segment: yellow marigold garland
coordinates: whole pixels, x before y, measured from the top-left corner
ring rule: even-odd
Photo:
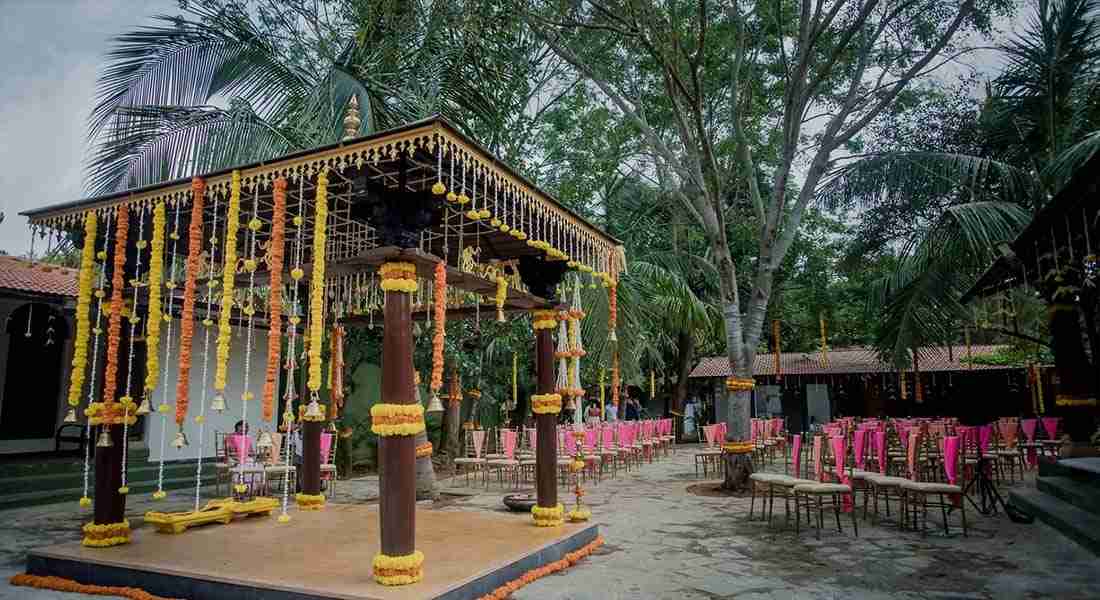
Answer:
[[[118,523],[105,524],[101,525],[93,523],[85,524],[82,529],[84,534],[82,545],[89,547],[109,547],[129,543],[131,531],[129,521],[125,519]]]
[[[564,517],[564,506],[559,502],[555,507],[547,508],[541,507],[536,505],[532,507],[531,511],[535,525],[541,527],[552,527],[562,525]]]
[[[415,454],[416,458],[423,458],[430,457],[433,452],[433,446],[430,441],[415,447]]]
[[[327,172],[323,170],[318,176],[315,203],[314,235],[312,256],[313,268],[311,277],[309,351],[309,368],[307,386],[313,392],[319,391],[322,383],[322,361],[321,357],[323,330],[326,234],[328,210],[327,203]]]
[[[222,293],[219,314],[219,326],[216,347],[216,357],[214,389],[220,394],[225,391],[232,332],[231,323],[231,315],[234,299],[236,268],[238,260],[237,251],[237,235],[239,227],[241,195],[241,174],[235,169],[232,173],[229,204],[227,209],[222,280]]]
[[[296,504],[300,510],[320,510],[324,507],[326,500],[323,494],[312,495],[310,494],[299,493],[295,495],[295,500]]]
[[[416,292],[418,288],[418,284],[416,278],[416,268],[413,263],[405,262],[388,262],[383,264],[379,270],[381,278],[380,288],[384,291],[390,291],[410,293]]]
[[[557,313],[553,310],[537,310],[533,312],[533,320],[532,327],[536,330],[557,328]]]
[[[389,586],[412,584],[420,581],[423,576],[423,570],[424,554],[415,550],[412,554],[400,556],[390,556],[380,553],[375,555],[372,563],[375,581],[381,584]]]
[[[130,397],[121,397],[118,402],[93,402],[83,411],[92,426],[105,425],[134,425],[137,419],[135,415],[136,405]]]
[[[496,278],[497,289],[495,298],[497,311],[497,322],[505,322],[503,310],[507,296],[507,279],[502,275],[498,275]]]
[[[549,394],[533,395],[531,398],[531,404],[532,412],[536,414],[555,414],[560,413],[562,405],[562,395],[555,393],[547,393]]]
[[[73,407],[79,406],[82,387],[85,378],[89,336],[91,328],[90,309],[92,295],[93,277],[95,269],[95,245],[98,222],[94,211],[88,211],[85,215],[84,231],[85,235],[81,256],[81,263],[78,282],[78,295],[76,313],[76,332],[68,401],[69,405]]]
[[[425,430],[422,405],[417,403],[411,404],[391,404],[379,403],[371,407],[372,432],[380,436],[408,436],[415,435]]]
[[[148,299],[149,313],[146,331],[146,375],[144,387],[147,398],[157,386],[159,373],[159,339],[162,322],[161,299],[161,290],[163,277],[164,244],[165,238],[164,233],[166,225],[166,208],[164,202],[160,200],[153,208],[153,229],[149,277],[149,295]]]

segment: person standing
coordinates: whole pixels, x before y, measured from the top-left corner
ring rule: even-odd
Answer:
[[[605,420],[608,422],[613,422],[617,420],[618,410],[618,406],[614,403],[609,403],[605,405]]]

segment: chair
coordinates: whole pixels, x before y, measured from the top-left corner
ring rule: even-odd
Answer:
[[[853,488],[846,482],[847,437],[842,433],[830,439],[833,450],[836,483],[814,482],[793,485],[793,494],[796,516],[796,536],[800,531],[801,516],[800,503],[804,498],[809,518],[812,503],[815,499],[818,513],[816,535],[819,540],[823,526],[824,500],[828,499],[835,516],[838,532],[843,533],[839,514],[845,506],[850,513],[855,537],[858,537],[858,526],[855,516],[854,502],[851,498]],[[815,470],[820,463],[823,439],[817,435],[814,442]],[[825,477],[819,477],[820,482]]]
[[[1024,460],[1022,450],[1018,445],[1019,419],[1010,417],[999,420],[997,426],[999,448],[993,451],[999,463],[998,471],[1003,478],[1007,470],[1009,483],[1015,483],[1015,474],[1019,471],[1020,479],[1023,480]]]
[[[922,532],[927,530],[927,515],[929,505],[941,508],[945,535],[950,535],[949,526],[948,509],[960,508],[963,536],[967,537],[967,523],[965,509],[965,500],[962,496],[963,491],[957,480],[959,467],[960,441],[957,436],[944,437],[944,465],[947,482],[931,482],[907,481],[901,484],[905,499],[904,520],[907,526],[911,515],[913,530],[918,529],[918,507],[923,518],[923,527],[919,528]],[[938,501],[929,503],[929,496],[938,496]]]
[[[502,450],[501,458],[488,459],[485,466],[489,472],[496,471],[498,475],[498,479],[503,487],[506,472],[513,481],[513,489],[518,486],[519,461],[515,457],[515,447],[517,439],[517,434],[515,430],[504,428],[498,429],[499,443],[498,447]],[[488,476],[484,482],[488,487]]]
[[[454,462],[456,467],[456,476],[458,470],[464,471],[466,478],[466,485],[469,486],[469,476],[471,471],[482,473],[484,483],[487,474],[486,467],[487,459],[482,456],[482,452],[486,435],[486,431],[478,429],[470,430],[466,437],[465,452],[463,457],[456,458]]]
[[[229,461],[226,443],[227,433],[220,431],[215,431],[214,435],[215,439],[215,491],[218,496],[227,496],[229,493],[229,484],[230,480],[229,469]],[[226,487],[226,493],[223,495],[221,491],[223,483]]]
[[[332,458],[335,454],[338,438],[334,433],[326,432],[322,432],[321,437],[321,460],[320,473],[322,482],[326,484],[327,492],[329,497],[334,497],[337,479],[337,470]]]
[[[785,475],[757,472],[750,475],[750,508],[749,519],[751,520],[754,506],[756,491],[760,489],[766,492],[762,505],[762,517],[767,510],[767,521],[771,524],[774,505],[774,496],[777,489],[783,495],[785,512],[785,523],[789,523],[790,511],[790,500],[796,485],[816,483],[815,481],[801,478],[801,437],[797,435],[791,446],[791,461],[794,473],[793,475]]]
[[[701,427],[702,432],[702,436],[705,440],[706,446],[701,450],[696,452],[694,457],[696,478],[698,477],[700,464],[703,468],[703,474],[705,479],[707,475],[709,467],[713,465],[716,472],[721,458],[721,449],[717,447],[715,439],[717,431],[717,425],[707,425]]]
[[[886,456],[888,456],[888,439],[884,432],[877,432],[878,456],[881,463],[879,473],[870,473],[862,478],[870,487],[874,510],[873,523],[879,523],[879,497],[882,496],[885,503],[885,515],[890,518],[890,498],[892,494],[898,501],[899,509],[902,501],[902,491],[900,486],[907,478],[887,475],[886,464]],[[865,491],[864,506],[864,513],[867,514],[867,500]]]

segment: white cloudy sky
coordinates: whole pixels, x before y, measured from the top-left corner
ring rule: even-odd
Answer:
[[[28,250],[30,237],[26,222],[18,213],[26,208],[75,200],[81,196],[81,166],[85,148],[85,125],[94,92],[97,67],[111,37],[145,22],[155,14],[176,12],[177,3],[169,0],[0,0],[0,122],[0,209],[6,216],[0,227],[0,248],[14,254],[23,254]]]

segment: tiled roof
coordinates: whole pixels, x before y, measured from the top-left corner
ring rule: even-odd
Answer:
[[[9,256],[0,256],[0,289],[4,289],[43,294],[75,297],[78,292],[78,270],[71,268],[30,261],[25,259]]]
[[[823,366],[821,352],[797,352],[781,353],[782,371],[784,375],[840,374],[893,372],[893,368],[882,363],[873,349],[864,347],[831,349],[828,353],[828,366]],[[966,346],[954,346],[950,352],[946,346],[923,347],[919,354],[919,369],[924,372],[949,371],[962,371],[968,369],[968,365],[959,361],[967,356]],[[727,357],[704,357],[689,375],[693,378],[710,377],[727,377],[731,375]],[[754,374],[758,376],[775,375],[774,353],[756,354]],[[991,353],[1002,346],[992,345],[971,345],[971,351],[974,355]],[[1010,368],[1006,366],[973,364],[972,370],[993,370]]]

